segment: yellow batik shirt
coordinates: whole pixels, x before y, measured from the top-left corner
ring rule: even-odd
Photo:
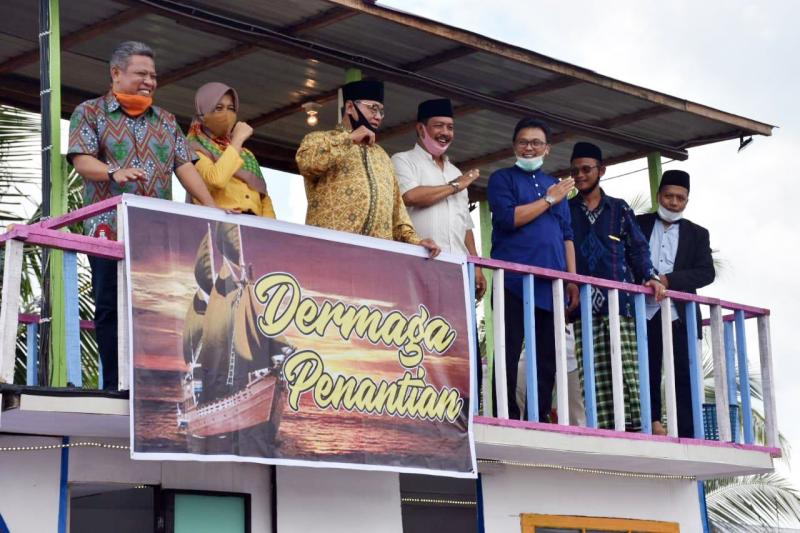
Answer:
[[[350,137],[350,133],[340,124],[335,130],[311,133],[305,136],[296,155],[296,159],[300,172],[304,178],[308,204],[305,224],[359,234],[415,244],[421,242],[407,213],[401,196],[391,160],[384,150],[376,144],[370,146],[356,145]]]

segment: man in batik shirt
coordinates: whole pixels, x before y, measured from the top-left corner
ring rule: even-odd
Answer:
[[[571,174],[579,194],[569,201],[578,274],[623,282],[643,284],[654,289],[657,301],[663,299],[665,291],[651,262],[648,242],[635,220],[634,212],[624,200],[607,196],[599,186],[600,179],[605,173],[601,149],[592,143],[580,142],[575,144],[571,158]],[[592,287],[591,304],[597,415],[597,427],[607,429],[615,429],[611,366],[607,290]],[[629,293],[619,292],[620,326],[626,430],[639,431],[641,427],[637,344],[633,300]],[[582,323],[579,317],[575,324],[576,357],[583,376],[583,354]]]
[[[89,204],[127,193],[167,199],[171,199],[171,179],[174,172],[188,192],[204,205],[213,206],[214,202],[191,161],[194,157],[187,148],[186,140],[173,115],[151,104],[157,84],[153,51],[145,44],[131,41],[120,44],[112,54],[110,62],[111,90],[103,96],[81,103],[74,111],[70,121],[69,147],[67,157],[84,180],[84,204]],[[96,335],[103,368],[103,384],[106,389],[116,390],[118,382],[117,367],[117,261],[90,257],[95,311]],[[112,211],[84,221],[85,234],[100,238],[117,239],[116,213]]]
[[[308,204],[306,222],[310,225],[420,245],[426,248],[433,258],[441,251],[432,239],[420,239],[410,220],[403,202],[390,158],[376,142],[376,134],[385,114],[383,103],[383,86],[382,82],[365,80],[348,83],[342,89],[344,104],[342,121],[335,130],[311,133],[305,136],[296,155],[297,165],[304,178]]]

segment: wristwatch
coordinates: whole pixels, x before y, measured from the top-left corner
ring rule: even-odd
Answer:
[[[548,204],[549,207],[552,207],[556,202],[555,198],[552,196],[548,194],[543,197],[544,201]]]
[[[108,177],[109,177],[109,181],[115,182],[115,181],[113,177],[114,173],[120,170],[122,168],[118,165],[110,165],[107,171]]]
[[[452,181],[448,183],[453,188],[456,193],[460,191],[460,185],[457,179]]]

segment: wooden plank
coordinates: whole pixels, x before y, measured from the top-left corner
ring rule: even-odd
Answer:
[[[424,57],[401,65],[402,69],[414,72],[428,68],[453,60],[467,56],[476,51],[471,47],[459,45]]]
[[[491,303],[493,291],[493,270],[484,270],[487,286],[482,302],[484,315],[485,355],[487,362],[487,373],[490,378],[493,374],[494,356],[494,338],[493,311]],[[487,257],[491,255],[491,242],[492,226],[490,210],[487,199],[479,202],[481,252],[483,256]],[[492,397],[493,384],[491,379],[487,379],[483,388],[483,412],[488,416],[493,412]]]
[[[734,339],[733,322],[723,322],[723,335],[726,364],[726,379],[729,403],[729,406],[737,405],[736,361],[735,356],[735,352],[736,348]],[[732,421],[732,425],[731,429],[733,442],[739,442],[738,420]]]
[[[128,309],[129,305],[128,296],[128,287],[125,264],[125,260],[119,260],[117,266],[117,280],[118,292],[117,296],[118,316],[118,390],[130,390],[130,375],[131,363],[130,358],[129,331],[130,327]],[[127,225],[125,204],[119,204],[117,212],[118,240],[121,245],[127,237],[126,232]]]
[[[662,300],[660,304],[661,315],[663,371],[664,377],[665,399],[667,418],[667,431],[669,436],[678,437],[677,405],[676,400],[675,375],[673,343],[672,328],[672,299],[668,297]]]
[[[743,434],[745,444],[754,444],[753,418],[752,413],[751,398],[752,392],[749,383],[749,365],[747,349],[745,326],[745,312],[740,310],[735,312],[736,343],[738,362],[738,369],[742,408]]]
[[[731,431],[728,395],[726,379],[726,371],[724,347],[722,312],[720,305],[713,305],[711,308],[711,338],[714,367],[715,398],[720,441],[731,442]]]
[[[697,307],[694,302],[685,302],[686,310],[685,316],[686,320],[688,347],[690,382],[692,396],[693,432],[695,438],[701,439],[705,438],[703,422],[702,406],[704,399],[703,372],[699,355],[700,351],[698,347],[697,312]]]
[[[615,430],[625,432],[625,406],[624,401],[623,376],[619,305],[619,291],[611,288],[608,292],[609,334],[610,338],[610,354],[612,381],[612,390],[614,410]]]
[[[772,348],[770,326],[770,319],[768,315],[764,315],[757,318],[759,349],[764,409],[766,437],[766,445],[770,447],[777,447],[780,445],[778,432],[775,393],[775,385],[772,356]]]
[[[80,342],[80,330],[79,311],[77,254],[73,252],[64,252],[64,316],[67,381],[76,387],[82,387],[82,372]]]
[[[61,48],[65,50],[78,44],[88,41],[101,34],[106,33],[148,13],[147,6],[142,5],[125,9],[99,21],[83,27],[61,38]],[[28,65],[36,63],[39,59],[39,47],[25,51],[0,63],[0,73],[12,72]]]
[[[529,421],[539,421],[540,417],[538,401],[538,386],[537,351],[535,329],[534,275],[527,274],[523,278],[524,340],[525,344],[524,357],[525,355],[527,417]]]
[[[569,409],[568,386],[567,358],[566,347],[566,329],[564,303],[564,283],[562,279],[555,279],[552,283],[554,323],[554,331],[556,354],[556,386],[558,421],[559,425],[569,425]]]
[[[26,384],[29,386],[34,386],[38,385],[38,337],[38,322],[36,323],[31,323],[26,325],[26,345],[27,349],[26,370]]]
[[[15,240],[5,242],[3,280],[0,304],[0,383],[12,384],[14,379],[14,369],[16,354],[16,342],[17,336],[23,252],[23,243]]]
[[[239,44],[230,48],[209,56],[201,58],[189,64],[182,66],[158,76],[158,89],[199,73],[238,59],[259,50],[257,45],[249,44]]]
[[[499,269],[494,271],[493,280],[494,285],[492,294],[493,300],[494,354],[495,352],[494,370],[497,407],[497,416],[502,419],[509,419],[509,401],[516,401],[515,398],[508,398],[505,354],[506,350],[504,320],[504,269]]]
[[[643,293],[634,293],[634,299],[636,323],[636,335],[640,385],[640,410],[642,414],[641,425],[642,423],[642,432],[646,434],[652,434],[651,406],[651,400],[649,358],[647,331],[647,323],[645,297]],[[660,394],[660,389],[653,394]]]
[[[582,356],[584,380],[584,392],[586,419],[587,427],[598,428],[596,385],[594,354],[594,338],[591,293],[591,285],[585,284],[580,287],[581,332],[575,332],[576,337],[580,333],[582,341]]]
[[[474,341],[469,343],[469,347],[470,359],[469,364],[471,369],[470,376],[470,399],[472,403],[472,411],[474,415],[478,415],[480,399],[478,395],[478,381],[481,375],[480,360],[480,353],[474,358],[472,352],[477,345],[477,337]],[[477,323],[475,293],[475,267],[474,263],[467,262],[467,267],[468,281],[467,290],[469,295],[470,309],[470,322],[468,326],[471,334],[477,333]],[[477,367],[474,363],[477,358]]]

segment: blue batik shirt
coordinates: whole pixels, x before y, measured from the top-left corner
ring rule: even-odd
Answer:
[[[514,228],[514,212],[516,207],[533,202],[545,196],[548,188],[559,181],[540,170],[529,172],[515,166],[495,171],[489,178],[487,194],[492,216],[493,232],[491,258],[562,271],[566,271],[566,259],[564,241],[573,241],[573,232],[570,219],[570,212],[566,201],[559,202],[532,221],[518,228]],[[536,277],[534,285],[534,297],[536,307],[552,311],[552,280]],[[505,288],[522,298],[522,275],[505,272]]]
[[[657,276],[650,259],[649,244],[636,222],[634,212],[624,200],[608,196],[601,190],[602,198],[597,208],[590,211],[585,205],[580,195],[569,201],[576,254],[576,266],[578,274],[624,282],[640,284]],[[607,290],[592,287],[592,311],[596,314],[608,314]],[[627,293],[619,292],[620,314],[629,317],[634,315],[634,305],[632,296]]]

